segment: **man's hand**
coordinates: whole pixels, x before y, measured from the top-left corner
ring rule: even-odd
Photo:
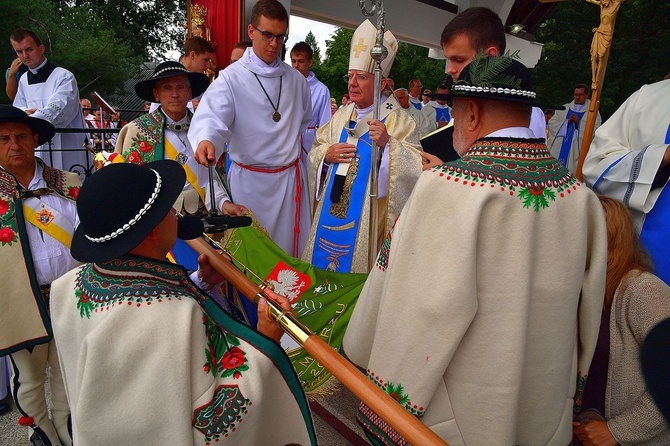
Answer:
[[[575,114],[571,114],[568,119],[568,121],[572,122],[576,124],[578,124],[580,120],[578,116]]]
[[[235,216],[241,216],[249,212],[247,208],[243,205],[235,204],[229,201],[225,201],[222,207],[222,211],[224,215]]]
[[[422,161],[422,170],[428,170],[433,167],[438,166],[445,163],[438,157],[432,154],[428,153],[424,151],[421,151]]]
[[[668,145],[664,154],[661,164],[662,167],[669,166],[670,164],[670,145]]]
[[[221,274],[212,267],[206,254],[202,254],[197,258],[198,266],[198,276],[207,284],[211,287],[220,283],[224,280],[223,274]],[[228,256],[222,252],[220,254],[229,260],[230,260]]]
[[[378,120],[373,120],[369,121],[368,120],[370,139],[373,141],[381,148],[384,148],[389,140],[389,136],[385,124]]]
[[[582,424],[578,422],[573,422],[573,431],[579,440],[581,440],[584,446],[617,446],[618,444],[607,427],[607,422],[599,420],[592,420],[586,424]]]
[[[15,76],[18,72],[22,62],[19,58],[16,58],[12,63],[10,66],[8,76],[9,77]]]
[[[35,108],[30,109],[24,110],[25,113],[29,115],[35,114],[34,113],[38,110]]]
[[[337,163],[347,163],[351,162],[351,159],[355,156],[356,148],[354,145],[345,143],[335,143],[329,147],[326,153],[324,160],[325,162],[330,164]]]
[[[196,161],[200,164],[208,167],[216,161],[215,154],[215,149],[212,143],[208,140],[204,140],[199,143],[195,153],[195,157]]]
[[[257,328],[259,332],[269,337],[277,342],[280,340],[284,332],[270,316],[270,312],[269,305],[265,298],[261,298],[257,307],[258,323]],[[289,299],[266,289],[265,292],[270,299],[277,303],[287,312],[293,313]]]

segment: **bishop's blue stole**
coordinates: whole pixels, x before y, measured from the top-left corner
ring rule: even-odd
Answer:
[[[442,122],[446,122],[448,123],[451,119],[450,113],[448,107],[440,108],[434,107],[436,112],[436,123]]]
[[[579,112],[569,109],[566,116],[566,120],[567,124],[566,133],[562,143],[561,150],[558,158],[562,165],[567,167],[571,148],[575,129],[579,129],[579,123],[575,124],[567,121],[572,115],[577,115],[580,121],[584,115],[586,111]]]
[[[355,248],[359,226],[365,200],[368,199],[366,192],[372,163],[371,142],[368,131],[359,137],[355,157],[358,163],[357,172],[348,195],[348,204],[344,218],[334,216],[330,211],[333,204],[332,192],[336,177],[335,173],[340,163],[331,165],[331,173],[328,178],[327,187],[322,199],[323,203],[318,220],[312,260],[312,264],[322,269],[340,272],[350,272]],[[349,133],[353,131],[353,122],[350,122],[350,126],[343,129],[339,142],[347,142]],[[346,196],[339,199],[346,200]]]
[[[654,263],[655,269],[655,274],[670,286],[670,184],[666,184],[661,192],[653,207],[646,215],[640,237],[643,244],[650,254]],[[665,139],[665,144],[670,144],[670,124]]]
[[[420,102],[414,102],[410,101],[413,106],[418,110],[421,110],[422,108],[422,103]]]

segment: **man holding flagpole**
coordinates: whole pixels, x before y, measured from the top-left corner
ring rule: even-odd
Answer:
[[[35,148],[51,139],[55,132],[55,127],[45,120],[30,116],[18,108],[2,105],[0,109],[0,282],[2,286],[0,321],[0,356],[10,355],[12,367],[12,393],[20,413],[19,424],[30,428],[31,444],[71,445],[72,441],[68,432],[69,409],[57,356],[56,346],[52,339],[51,321],[48,312],[51,282],[79,264],[70,254],[70,245],[74,231],[79,222],[75,202],[81,184],[78,175],[49,167],[35,156]],[[45,391],[48,363],[51,393],[51,419],[48,413]]]

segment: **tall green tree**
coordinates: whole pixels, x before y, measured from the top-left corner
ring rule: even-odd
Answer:
[[[644,84],[659,81],[669,70],[670,48],[667,44],[670,39],[670,10],[666,0],[628,0],[623,2],[617,17],[612,44],[601,97],[600,112],[604,119],[610,116],[626,98]],[[583,0],[566,0],[558,3],[534,34],[535,40],[544,44],[542,57],[533,71],[533,83],[544,103],[561,104],[571,101],[574,86],[578,83],[591,84],[590,48],[593,35],[592,30],[599,26],[600,8]]]
[[[112,32],[115,37],[129,44],[135,55],[139,56],[144,60],[161,61],[167,51],[180,50],[185,32],[183,25],[186,20],[186,0],[147,0],[143,1],[129,0],[53,0],[61,17],[67,17],[72,10],[85,11],[89,16],[101,19],[105,27]]]
[[[304,41],[312,48],[313,52],[313,66],[317,66],[321,64],[321,52],[315,37],[313,33],[309,31]]]
[[[31,29],[39,35],[45,47],[45,55],[52,62],[73,72],[77,80],[80,90],[93,81],[90,86],[82,91],[82,96],[89,96],[92,90],[97,90],[104,97],[118,90],[139,64],[141,58],[134,54],[128,43],[116,37],[100,18],[80,8],[72,8],[65,17],[57,10],[56,5],[48,0],[23,0],[19,2],[4,0],[0,3],[0,9],[4,12],[0,17],[0,27],[3,31],[1,37],[8,51],[2,51],[0,58],[3,67],[7,68],[16,57],[9,42],[9,36],[13,30],[22,27]],[[11,102],[4,94],[0,94],[4,103]]]

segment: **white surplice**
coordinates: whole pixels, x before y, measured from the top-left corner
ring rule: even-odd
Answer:
[[[232,162],[228,176],[233,201],[250,209],[259,221],[268,231],[273,241],[290,254],[297,255],[305,244],[311,223],[311,214],[307,192],[306,172],[300,158],[300,136],[311,122],[312,116],[311,93],[303,75],[278,59],[268,65],[254,54],[252,48],[248,48],[242,58],[222,71],[203,96],[191,123],[188,136],[194,151],[201,141],[208,140],[214,144],[217,158],[224,152],[224,144],[229,143],[229,157]],[[296,190],[299,183],[301,187],[300,214],[296,222]],[[297,254],[294,248],[295,227],[299,227]],[[282,117],[278,122],[273,121],[274,106]]]

